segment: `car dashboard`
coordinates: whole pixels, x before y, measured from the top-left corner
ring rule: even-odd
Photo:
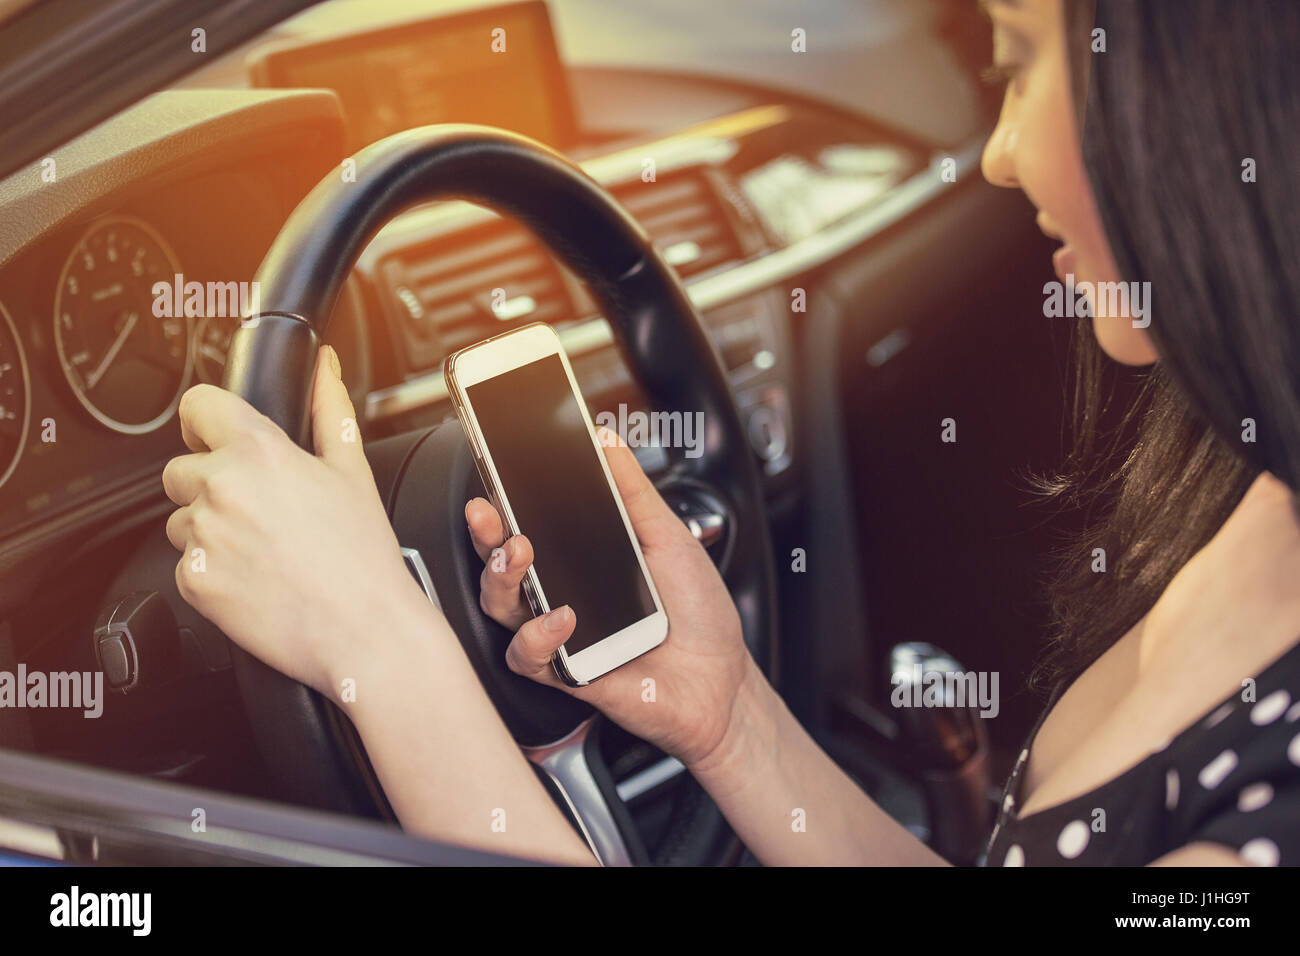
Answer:
[[[136,347],[122,374],[93,378],[112,342],[96,298],[111,295],[117,313],[149,315],[154,306],[151,284],[178,276],[201,285],[249,282],[278,227],[316,179],[343,160],[338,106],[320,92],[202,94],[174,90],[157,95],[82,138],[121,142],[114,126],[164,116],[176,127],[143,146],[132,141],[113,157],[61,171],[62,180],[0,190],[0,204],[32,223],[56,192],[69,194],[68,214],[56,222],[6,230],[6,261],[0,269],[0,424],[0,538],[14,545],[83,507],[134,486],[157,487],[161,464],[181,448],[174,416],[178,396],[190,383],[219,381],[237,314],[206,316],[201,305],[174,319],[172,332]],[[683,279],[731,375],[757,453],[775,490],[795,454],[786,367],[790,317],[805,307],[790,283],[884,227],[897,212],[900,187],[933,187],[925,154],[835,117],[813,118],[776,104],[752,107],[661,138],[592,156],[581,165],[636,217]],[[462,203],[441,203],[410,210],[384,227],[361,255],[330,327],[367,435],[386,435],[450,418],[440,364],[447,353],[516,325],[545,320],[558,328],[592,408],[641,402],[589,293],[523,226]],[[328,164],[302,155],[299,125],[310,115],[316,141],[341,150]],[[128,254],[149,262],[147,274],[132,277]],[[224,164],[205,143],[215,138],[230,157]],[[243,150],[264,122],[268,141]],[[655,451],[642,454],[653,471]]]

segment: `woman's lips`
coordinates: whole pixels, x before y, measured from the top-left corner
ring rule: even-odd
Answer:
[[[1075,251],[1070,245],[1064,244],[1052,256],[1053,267],[1058,278],[1065,281],[1067,275],[1074,273],[1074,269],[1076,256]]]
[[[1067,275],[1073,273],[1076,258],[1074,250],[1066,240],[1056,223],[1045,212],[1040,211],[1035,219],[1040,230],[1050,238],[1064,243],[1053,255],[1053,264],[1057,277],[1064,281]]]

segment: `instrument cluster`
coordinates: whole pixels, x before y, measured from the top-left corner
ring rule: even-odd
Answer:
[[[240,242],[219,227],[196,228],[181,214],[168,215],[165,202],[151,206],[118,208],[59,230],[0,269],[0,538],[15,533],[72,504],[157,477],[165,460],[184,449],[175,419],[182,394],[195,383],[220,384],[231,339],[243,315],[258,310],[255,269],[277,222],[269,217],[258,232],[268,239]],[[350,391],[363,396],[369,380],[369,348],[363,307],[354,282],[347,284],[326,337],[341,355]]]
[[[173,293],[184,267],[170,241],[156,225],[139,216],[113,213],[83,223],[11,263],[0,276],[0,535],[140,474],[179,445],[179,430],[163,427],[173,421],[182,393],[197,380],[194,347],[198,318],[175,306]]]

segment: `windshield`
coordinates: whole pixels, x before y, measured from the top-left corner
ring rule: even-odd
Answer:
[[[740,0],[712,5],[689,0],[548,0],[547,5],[561,60],[569,68],[600,67],[707,75],[742,83],[776,87],[784,93],[805,96],[894,125],[925,138],[943,142],[962,141],[979,121],[979,92],[948,47],[936,41],[947,6],[946,0],[828,0],[799,4],[784,0]],[[295,16],[180,83],[179,87],[226,88],[248,86],[246,60],[260,49],[354,34],[412,20],[490,8],[501,4],[457,0],[327,0]],[[793,50],[795,30],[802,30],[803,53]]]

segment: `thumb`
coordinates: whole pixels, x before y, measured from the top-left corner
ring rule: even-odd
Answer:
[[[630,448],[616,433],[605,427],[597,428],[597,437],[602,446],[611,473],[638,538],[644,547],[664,546],[684,533],[690,536],[685,526],[665,501],[640,465]]]
[[[317,455],[332,465],[350,471],[365,464],[359,426],[352,403],[341,377],[341,368],[337,355],[331,346],[325,345],[319,350],[313,390],[312,410],[314,447]]]

